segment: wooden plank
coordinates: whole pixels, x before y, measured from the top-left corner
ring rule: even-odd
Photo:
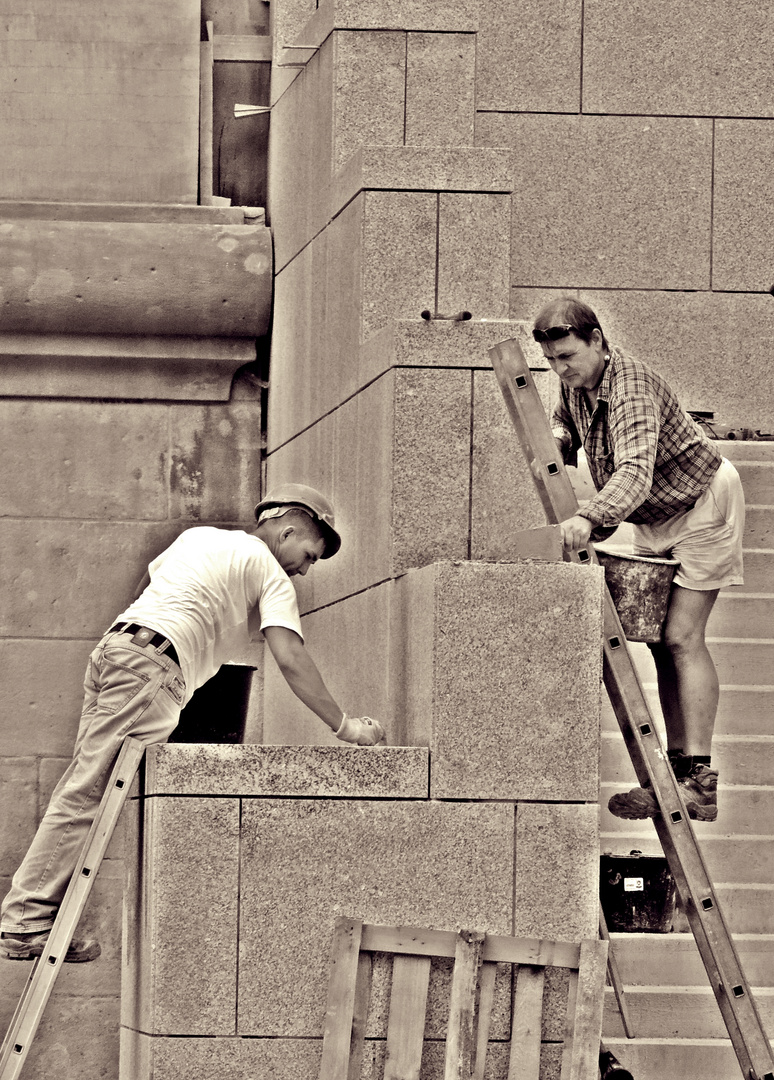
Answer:
[[[365,950],[402,953],[416,955],[455,957],[457,936],[454,932],[407,926],[397,927],[388,927],[364,923],[361,948]],[[568,942],[556,942],[539,939],[524,939],[494,935],[487,935],[483,945],[482,960],[512,963],[578,968],[580,953],[580,944]]]
[[[457,936],[447,1032],[444,1080],[470,1080],[474,1043],[475,1000],[479,969],[482,959],[482,949],[485,936],[482,932],[462,930]]]
[[[538,1080],[540,1069],[542,1011],[545,975],[545,969],[541,966],[522,965],[518,970],[513,1003],[513,1012],[508,1080]]]
[[[472,1076],[472,1080],[484,1080],[492,1010],[494,999],[494,992],[497,969],[497,963],[488,961],[482,963],[479,979],[479,1001],[477,1013],[476,1038],[474,1065]]]
[[[567,1007],[565,1022],[564,1040],[561,1063],[560,1080],[571,1080],[574,1062],[575,1046],[575,1020],[578,997],[578,971],[570,971]]]
[[[384,1080],[419,1080],[422,1055],[427,1001],[431,964],[430,957],[396,955],[393,962],[392,986],[388,1024]]]
[[[348,1080],[360,1080],[366,1028],[371,991],[373,961],[371,955],[361,951],[358,960],[354,1000],[353,1020],[348,1075]]]
[[[572,1022],[573,1034],[570,1048],[565,1041],[561,1078],[565,1077],[565,1059],[569,1055],[567,1080],[586,1080],[597,1073],[603,1014],[605,977],[608,953],[608,944],[605,940],[589,940],[581,942],[581,961],[577,977],[572,973],[570,982],[576,981],[574,1008]],[[568,1023],[570,1018],[568,1006]]]
[[[270,36],[248,35],[216,35],[213,40],[213,61],[250,62],[271,62],[272,56],[272,42]]]
[[[336,918],[331,954],[331,963],[321,1065],[319,1075],[327,1080],[348,1080],[350,1053],[355,1012],[362,924],[358,920]]]
[[[212,205],[213,191],[213,22],[206,22],[207,40],[200,42],[199,104],[199,205]]]

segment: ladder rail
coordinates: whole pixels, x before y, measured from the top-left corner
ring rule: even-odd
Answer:
[[[662,813],[653,820],[659,839],[685,905],[689,923],[745,1080],[774,1080],[774,1059],[753,995],[750,991],[677,783],[657,731],[610,592],[604,587],[603,666],[604,682],[639,782],[650,782]],[[579,505],[526,360],[516,339],[508,339],[488,349],[491,361],[549,523],[554,525],[576,514]],[[568,557],[568,561],[600,565],[592,545]]]
[[[122,744],[106,788],[43,952],[35,961],[0,1050],[0,1080],[16,1080],[27,1056],[79,920],[83,912],[112,835],[147,746],[133,737],[127,737]]]

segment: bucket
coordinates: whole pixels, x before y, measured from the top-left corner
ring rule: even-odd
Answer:
[[[615,855],[607,853],[600,856],[600,901],[608,931],[667,933],[672,929],[677,897],[676,886],[665,856],[644,855],[636,850],[627,855]]]
[[[606,582],[619,616],[626,638],[633,642],[659,642],[668,606],[672,583],[679,561],[672,559],[648,558],[611,551],[596,547],[595,550],[600,563],[604,568]]]
[[[244,740],[252,678],[255,667],[244,665],[224,664],[213,677],[197,689],[181,712],[179,722],[168,741],[172,743],[216,743],[241,744]]]

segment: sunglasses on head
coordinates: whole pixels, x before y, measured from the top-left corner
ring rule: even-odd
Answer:
[[[537,329],[533,330],[533,336],[536,342],[542,343],[549,341],[553,342],[561,339],[567,336],[574,331],[574,327],[567,325],[556,325],[543,330]]]

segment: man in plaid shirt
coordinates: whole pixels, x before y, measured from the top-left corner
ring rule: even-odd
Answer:
[[[566,464],[577,464],[577,450],[584,448],[597,495],[560,525],[563,543],[568,551],[585,547],[590,539],[606,535],[625,520],[634,525],[634,555],[679,559],[661,641],[650,646],[656,664],[659,694],[667,732],[669,758],[692,819],[712,821],[717,817],[717,770],[711,768],[711,745],[719,693],[718,677],[705,641],[705,626],[721,587],[742,584],[742,536],[744,525],[744,500],[739,475],[683,410],[668,383],[648,366],[609,346],[595,313],[575,298],[562,298],[545,305],[535,320],[533,335],[563,385],[551,426]],[[637,819],[657,816],[659,807],[650,787],[639,787],[610,798],[609,809],[618,817]]]

